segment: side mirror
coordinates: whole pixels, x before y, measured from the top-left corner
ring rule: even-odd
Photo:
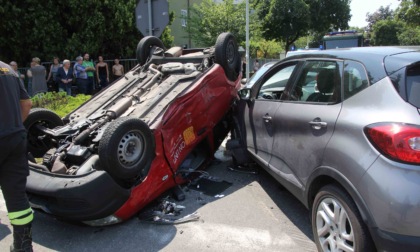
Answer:
[[[239,97],[243,100],[250,100],[251,94],[251,89],[249,88],[244,88],[238,91]]]
[[[244,79],[241,79],[241,84],[245,85],[247,83],[247,79],[246,78],[242,78]]]

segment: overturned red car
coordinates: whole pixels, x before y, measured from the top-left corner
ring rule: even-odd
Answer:
[[[25,122],[28,133],[28,150],[34,158],[42,158],[42,162],[36,163],[33,158],[29,161],[30,173],[27,184],[27,190],[32,207],[39,209],[63,219],[81,221],[90,225],[106,225],[120,222],[131,217],[147,204],[169,189],[187,181],[189,176],[206,165],[231,128],[230,115],[231,107],[240,86],[241,72],[241,63],[236,40],[231,33],[223,33],[218,38],[213,48],[184,50],[177,46],[165,51],[163,44],[158,38],[149,36],[142,39],[137,46],[137,59],[140,63],[121,78],[62,119],[47,109],[33,109]]]

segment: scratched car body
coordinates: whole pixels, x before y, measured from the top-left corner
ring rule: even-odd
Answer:
[[[169,189],[184,182],[197,170],[204,168],[230,129],[229,114],[240,85],[240,59],[235,38],[229,33],[223,33],[218,37],[214,48],[183,50],[177,46],[165,51],[162,42],[154,37],[145,37],[139,43],[137,49],[137,57],[139,64],[121,78],[62,119],[50,111],[43,109],[34,109],[25,122],[28,132],[28,150],[34,157],[42,158],[42,162],[29,161],[30,169],[27,186],[27,190],[32,206],[63,219],[81,221],[91,225],[106,225],[120,222],[131,217],[147,204]]]

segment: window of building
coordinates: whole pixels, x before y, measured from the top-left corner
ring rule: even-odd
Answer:
[[[186,27],[187,25],[187,20],[188,14],[187,10],[182,9],[181,12],[181,25],[182,27]]]

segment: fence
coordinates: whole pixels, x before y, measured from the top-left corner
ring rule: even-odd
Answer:
[[[272,59],[258,58],[259,63],[260,67],[267,63],[272,62],[276,62],[280,60],[281,59]],[[255,59],[250,58],[250,68],[249,68],[251,73],[255,72],[254,71],[254,67]]]
[[[124,68],[124,72],[126,72],[130,70],[135,67],[138,63],[136,59],[121,59],[120,62],[121,66],[122,64]],[[25,78],[24,81],[26,88],[27,86],[28,79],[27,75],[27,71],[29,68],[30,67],[26,67],[24,68],[18,68],[19,73],[24,74]],[[110,78],[112,75],[112,67],[114,63],[114,60],[104,60],[104,62],[108,64],[109,74],[110,72]],[[42,62],[41,65],[45,66],[46,70],[47,70],[47,74],[46,78],[48,76],[52,62]],[[75,61],[71,61],[71,62],[72,67],[75,63]],[[96,61],[95,64],[97,63]]]
[[[127,72],[136,66],[138,63],[137,59],[120,59],[120,64],[124,66],[124,72]],[[258,58],[258,59],[260,66],[264,65],[265,63],[278,61],[281,59],[272,59]],[[28,78],[26,74],[29,67],[25,67],[27,68],[17,68],[20,73],[25,75],[25,87],[27,84]],[[114,63],[114,60],[104,60],[104,62],[108,64],[109,72],[110,70],[110,75],[112,75],[112,67]],[[45,66],[47,70],[47,76],[48,76],[50,68],[52,62],[42,62],[41,65]],[[255,59],[251,58],[250,59],[250,72],[253,72]],[[75,61],[72,61],[72,66],[74,65]]]

